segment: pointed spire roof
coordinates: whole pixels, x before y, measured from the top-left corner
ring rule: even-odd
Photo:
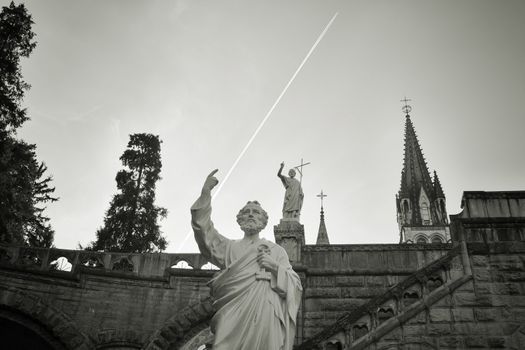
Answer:
[[[405,197],[409,191],[411,195],[419,196],[419,191],[422,186],[428,195],[433,194],[433,183],[422,151],[409,114],[406,114],[404,150],[404,158],[402,174],[402,181],[399,193],[400,197]]]
[[[323,207],[321,207],[320,222],[318,234],[316,244],[319,245],[326,245],[330,244],[328,237],[327,231],[324,218],[324,212]]]
[[[436,171],[434,171],[434,179],[433,181],[436,198],[445,198],[445,196],[439,179]]]

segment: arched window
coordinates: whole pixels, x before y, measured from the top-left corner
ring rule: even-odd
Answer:
[[[430,219],[430,211],[427,203],[422,203],[421,206],[421,216],[423,225],[429,225],[431,224]]]
[[[416,241],[417,244],[424,244],[428,243],[427,239],[423,236],[419,236]]]
[[[354,335],[353,333],[354,339],[354,341],[364,336],[368,333],[368,328],[366,324],[358,324],[360,325],[355,325],[354,324],[353,329]]]
[[[434,237],[433,235],[431,242],[434,243],[438,244],[443,243],[443,240],[439,237],[441,236],[436,235]]]
[[[408,200],[403,200],[402,203],[402,205],[403,219],[405,223],[409,223],[410,222],[409,213],[410,209]]]
[[[382,307],[378,309],[377,317],[380,324],[381,323],[394,316],[394,312],[392,308],[390,307]]]
[[[415,291],[408,291],[403,294],[403,304],[406,306],[418,301],[419,297],[419,294]]]

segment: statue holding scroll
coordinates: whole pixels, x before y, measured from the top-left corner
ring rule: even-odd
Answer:
[[[237,216],[237,220],[245,236],[239,240],[228,239],[217,232],[211,220],[211,191],[219,182],[213,175],[218,171],[214,169],[206,179],[200,196],[191,208],[192,226],[197,243],[202,254],[214,264],[220,267],[222,271],[209,282],[216,312],[211,322],[211,329],[215,336],[213,350],[291,350],[294,342],[297,312],[301,301],[302,286],[299,277],[292,269],[286,252],[281,246],[259,237],[259,233],[267,224],[268,216],[257,201],[250,201],[242,208]]]

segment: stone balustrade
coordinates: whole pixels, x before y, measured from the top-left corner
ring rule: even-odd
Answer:
[[[49,248],[35,248],[29,247],[0,245],[0,264],[4,267],[28,270],[39,272],[56,272],[65,276],[68,274],[73,275],[80,272],[100,272],[129,275],[146,278],[151,277],[163,277],[170,273],[182,273],[186,270],[191,269],[192,273],[207,272],[216,268],[201,254],[186,253],[182,254],[164,253],[125,253],[103,252]]]

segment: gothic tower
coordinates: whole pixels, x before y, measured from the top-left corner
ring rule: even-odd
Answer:
[[[434,170],[433,179],[430,174],[409,114],[411,107],[405,104],[403,108],[406,115],[404,147],[404,160],[401,175],[401,187],[396,197],[397,217],[400,233],[400,243],[442,243],[450,241],[450,234],[446,206],[445,196],[438,177]]]
[[[325,223],[324,216],[324,211],[323,207],[321,207],[321,211],[320,222],[316,243],[318,245],[326,245],[330,244]]]

